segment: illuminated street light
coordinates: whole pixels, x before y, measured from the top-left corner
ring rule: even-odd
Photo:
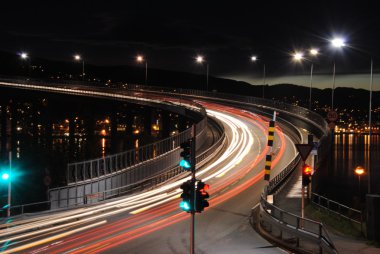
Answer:
[[[358,174],[359,182],[359,196],[360,194],[360,188],[361,190],[360,186],[361,180],[360,181],[361,175],[365,173],[365,169],[361,166],[357,166],[354,171],[357,176]]]
[[[312,91],[312,87],[313,71],[313,62],[311,62],[310,77],[310,82],[309,99],[309,110],[311,110]],[[309,51],[310,55],[314,57],[316,57],[319,53],[318,49],[314,48],[311,48]]]
[[[311,110],[311,105],[312,91],[312,87],[313,69],[313,62],[311,63],[310,74],[310,78],[309,95],[309,110]],[[293,55],[294,62],[295,61],[300,62],[305,59],[303,53],[301,52],[295,52]],[[317,49],[312,48],[312,49],[309,50],[310,55],[315,56],[319,53]]]
[[[373,60],[371,57],[370,68],[370,85],[369,92],[370,90],[369,101],[369,119],[368,123],[369,131],[369,142],[368,144],[369,148],[368,159],[369,163],[368,172],[368,194],[371,194],[371,150],[371,144],[372,128],[371,124],[372,120],[372,95],[373,77]]]
[[[143,56],[139,55],[136,57],[136,61],[140,63],[146,62],[145,63],[145,85],[147,85],[148,71],[148,66],[146,58],[145,60]]]
[[[27,61],[28,67],[28,75],[30,78],[31,72],[31,64],[30,59],[28,53],[24,52],[20,52],[22,53],[19,53],[19,55],[22,61]]]
[[[319,53],[318,49],[312,48],[313,49],[310,49],[309,53],[311,54],[309,55],[315,56],[319,54]]]
[[[24,52],[23,51],[20,55],[21,59],[27,59],[28,58],[28,54]]]
[[[360,176],[365,173],[365,169],[361,166],[357,166],[354,171],[356,175],[357,174],[359,176]]]
[[[342,38],[335,38],[331,40],[331,44],[333,48],[335,48],[339,49],[345,46],[346,46],[345,40]],[[332,96],[331,109],[333,112],[334,108],[334,99],[335,81],[335,62],[334,60],[333,67],[333,79],[332,92]]]
[[[346,46],[345,41],[343,38],[335,38],[331,40],[331,43],[333,47],[337,48],[341,48],[345,46]]]
[[[84,81],[85,72],[84,69],[84,58],[83,60],[81,56],[77,54],[77,55],[74,56],[75,61],[79,61],[78,62],[82,60],[82,81]]]
[[[295,52],[293,55],[293,59],[296,61],[300,61],[304,59],[304,56],[302,52]]]
[[[264,98],[265,81],[266,79],[266,67],[264,62],[263,65],[263,83],[262,94],[262,98]],[[251,61],[254,62],[258,61],[258,60],[257,56],[251,56]]]
[[[206,68],[206,91],[208,91],[209,75],[209,64],[207,61]],[[196,58],[196,62],[200,64],[203,64],[201,63],[205,62],[205,60],[203,56],[197,56]]]

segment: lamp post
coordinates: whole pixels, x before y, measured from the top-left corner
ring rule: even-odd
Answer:
[[[309,110],[311,110],[312,93],[312,89],[313,73],[313,62],[311,62],[310,73],[310,82],[309,99]],[[316,57],[319,53],[318,49],[312,48],[309,52],[311,56],[312,56]]]
[[[83,58],[79,55],[75,55],[74,58],[76,61],[80,61],[82,60],[82,81],[84,81],[85,72],[84,69],[84,59],[82,59]]]
[[[266,78],[266,66],[264,62],[263,65],[263,81],[262,94],[262,98],[266,97],[263,95],[265,95],[264,93]],[[259,59],[255,56],[251,56],[251,61],[253,62],[255,62]]]
[[[28,54],[29,53],[24,52],[21,52],[20,55],[21,60],[26,61],[27,61],[28,67],[28,74],[30,77],[31,73],[31,67],[30,58]]]
[[[368,194],[371,194],[371,137],[372,135],[371,124],[372,118],[371,120],[372,104],[372,94],[373,76],[373,61],[371,57],[370,68],[370,82],[369,109],[369,149],[368,160],[369,158],[368,175]]]
[[[208,91],[209,75],[209,64],[210,63],[206,62],[206,91]],[[203,64],[201,63],[205,62],[205,60],[203,56],[197,56],[196,58],[196,62],[200,64]]]
[[[363,167],[361,166],[357,166],[354,171],[357,176],[358,174],[359,184],[359,197],[360,195],[360,190],[361,188],[360,189],[361,182],[360,184],[361,180],[361,175],[365,173],[365,171]]]
[[[144,59],[144,57],[140,55],[139,55],[136,57],[136,61],[140,63],[145,62],[145,85],[147,85],[148,71],[148,64],[146,59]]]
[[[345,41],[343,38],[335,38],[331,40],[331,44],[333,48],[339,49],[345,46],[346,46]],[[335,75],[336,69],[335,62],[334,60],[333,67],[333,79],[332,90],[331,97],[332,95],[331,102],[331,109],[333,112],[334,108],[334,99],[335,81]]]

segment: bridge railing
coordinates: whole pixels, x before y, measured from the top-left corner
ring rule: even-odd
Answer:
[[[282,102],[282,101],[261,98],[248,96],[238,95],[226,93],[214,92],[210,92],[201,90],[187,89],[164,87],[148,86],[136,84],[119,84],[117,88],[146,91],[152,91],[169,93],[180,94],[203,97],[213,98],[217,98],[227,100],[242,102],[251,104],[260,105],[263,107],[268,107],[292,113],[303,118],[313,124],[317,127],[320,128],[323,133],[327,133],[329,130],[326,120],[317,113],[302,107]]]
[[[271,180],[261,196],[260,205],[253,208],[250,220],[253,226],[254,226],[264,235],[276,242],[294,251],[302,253],[338,253],[332,241],[322,223],[304,218],[284,210],[268,202],[267,199],[268,195],[272,195],[278,191],[298,166],[300,159],[300,155],[298,154],[281,173]]]
[[[359,224],[362,229],[362,224],[363,220],[362,213],[361,211],[347,206],[322,196],[315,193],[310,193],[312,194],[311,201],[317,206],[326,210],[330,213],[334,214],[351,222],[353,222]]]
[[[177,165],[178,160],[176,160],[176,166],[167,170],[158,173],[142,179],[143,180],[130,183],[126,183],[124,186],[93,192],[85,193],[84,189],[79,191],[73,187],[69,188],[64,187],[55,189],[51,195],[51,199],[47,201],[18,205],[11,206],[11,216],[27,213],[50,210],[53,208],[66,208],[75,207],[97,203],[108,199],[117,197],[132,193],[134,192],[152,188],[168,180],[181,174],[185,175],[190,174]],[[196,156],[196,163],[197,167],[201,167],[207,160],[207,158],[212,158],[218,155],[226,142],[224,129],[221,124],[216,123],[214,126],[217,130],[216,132],[222,134],[216,137],[216,142],[206,150]]]
[[[168,154],[178,148],[180,144],[191,137],[191,127],[181,133],[153,143],[134,149],[129,150],[124,152],[99,158],[79,162],[69,163],[67,167],[66,181],[68,185],[101,178],[128,168],[134,167],[148,161],[162,157],[168,156]],[[95,86],[85,86],[86,83],[76,82],[59,81],[54,83],[54,88],[59,88],[58,92],[66,92],[72,94],[76,94],[100,96],[108,97],[116,99],[122,99],[119,95],[124,95],[140,99],[144,96],[137,96],[128,91],[119,91],[116,94],[114,89],[100,87],[100,90],[95,88],[99,87],[99,83]],[[198,141],[196,146],[200,147],[205,139],[206,134],[205,129],[207,125],[207,117],[205,109],[200,105],[195,102],[187,102],[191,106],[186,108],[184,112],[187,110],[194,110],[198,112],[202,115],[203,119],[196,124],[196,134]],[[1,78],[0,82],[8,82],[13,84],[30,85],[31,89],[51,90],[50,83],[55,81],[48,81],[17,79],[7,79]],[[65,86],[70,84],[70,88]],[[176,107],[176,104],[170,107]],[[91,87],[91,91],[87,90]]]
[[[60,198],[72,201],[66,204],[77,203],[76,199],[81,199],[81,196],[92,194],[101,191],[105,191],[126,185],[133,185],[162,173],[166,170],[169,170],[178,163],[179,155],[179,145],[192,136],[192,130],[190,128],[178,134],[157,142],[124,152],[95,159],[78,162],[69,163],[67,167],[67,186],[51,189],[49,191],[49,197],[55,200]],[[72,82],[58,82],[51,86],[50,81],[26,80],[0,80],[3,85],[12,84],[16,84],[20,88],[47,91],[57,91],[61,93],[78,94],[78,95],[104,97],[114,99],[123,99],[123,95],[140,100],[145,98],[142,94],[135,94],[135,92],[120,90],[115,93],[115,89],[102,87],[93,87],[86,86],[82,83],[77,84]],[[192,101],[182,101],[186,103],[181,105],[185,110],[195,111],[201,114],[202,118],[196,125],[196,132],[197,148],[201,147],[206,138],[207,117],[205,109],[200,105]],[[174,104],[169,101],[165,101],[166,109],[171,107],[175,108],[179,106]],[[156,103],[160,100],[156,98],[148,98]]]
[[[91,181],[95,179],[99,179],[110,174],[116,173],[121,171],[141,165],[148,161],[165,157],[179,157],[177,156],[170,156],[169,153],[177,149],[179,145],[191,137],[192,135],[190,128],[174,136],[134,149],[129,150],[121,153],[110,155],[100,158],[80,162],[70,163],[67,166],[67,184],[77,184],[86,181]],[[196,124],[197,136],[197,140],[204,140],[205,130],[207,123],[207,118],[205,118]],[[167,164],[167,167],[172,166],[172,162],[171,159],[161,162],[160,167],[161,169],[163,165],[162,163]],[[139,170],[133,170],[145,176],[150,174],[147,172],[142,172]],[[130,176],[133,178],[138,178],[135,176]],[[155,170],[151,168],[149,169],[155,171]]]
[[[278,242],[297,252],[304,253],[338,253],[336,248],[322,223],[305,218],[299,216],[286,211],[266,201],[266,196],[265,194],[261,196],[259,221],[257,226],[261,229],[259,230],[273,240]]]

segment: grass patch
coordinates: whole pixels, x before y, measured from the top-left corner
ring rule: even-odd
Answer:
[[[363,238],[363,234],[361,233],[360,224],[352,222],[333,213],[327,211],[327,210],[311,204],[305,205],[305,213],[307,218],[321,222],[325,225],[332,228],[338,232],[345,235],[351,236],[357,238]]]

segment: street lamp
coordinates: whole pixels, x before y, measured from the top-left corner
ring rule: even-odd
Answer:
[[[148,71],[148,66],[146,58],[145,60],[143,56],[139,55],[136,57],[136,61],[140,63],[145,62],[145,85],[147,85]]]
[[[23,51],[20,55],[21,59],[25,59],[24,60],[28,58],[28,54],[24,52]]]
[[[309,99],[309,110],[311,110],[312,91],[312,87],[313,71],[313,62],[311,62],[310,77],[310,82]],[[312,48],[309,50],[309,54],[314,57],[316,57],[319,53],[318,49],[314,48]]]
[[[206,62],[206,91],[208,91],[209,75],[209,64],[210,63]],[[196,62],[200,64],[202,64],[204,61],[205,63],[205,61],[204,57],[199,55],[199,56],[196,57]]]
[[[335,38],[331,40],[331,44],[333,48],[339,49],[345,46],[346,46],[345,40],[342,38]],[[335,62],[334,60],[333,67],[333,80],[332,91],[331,108],[332,112],[334,109],[334,99],[335,81]]]
[[[263,65],[263,83],[262,94],[262,98],[264,98],[264,93],[266,78],[266,67],[264,62]],[[255,56],[251,56],[251,61],[253,62],[255,62],[259,59]]]
[[[359,183],[359,196],[360,194],[360,188],[361,190],[360,185],[361,179],[360,181],[361,175],[365,173],[365,169],[361,166],[357,166],[354,171],[356,175],[357,174],[358,175]]]
[[[31,68],[30,59],[28,53],[24,52],[22,52],[18,55],[20,55],[21,60],[26,61],[27,61],[28,67],[28,74],[30,77],[31,72]]]
[[[372,109],[372,94],[373,76],[373,61],[371,57],[370,70],[370,82],[369,109],[369,150],[368,158],[369,162],[368,173],[368,194],[372,193],[371,192],[371,140],[372,132],[371,127],[372,129],[371,123],[372,119],[371,115]]]
[[[74,56],[75,61],[79,61],[78,62],[82,60],[82,81],[84,81],[85,72],[84,69],[84,58],[83,60],[81,56],[77,54],[77,55]]]
[[[304,54],[301,52],[296,52],[293,54],[293,58],[294,60],[299,62],[303,60],[304,58]]]

